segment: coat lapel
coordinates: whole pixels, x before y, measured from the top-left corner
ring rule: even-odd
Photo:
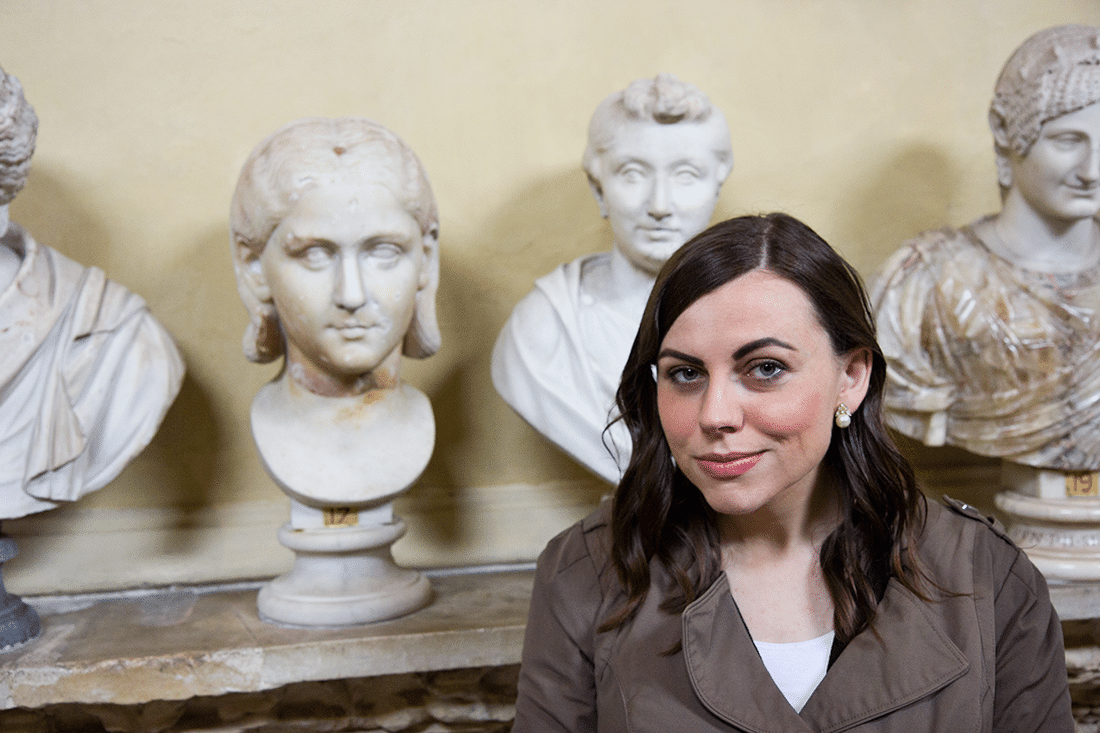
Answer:
[[[770,731],[818,731],[822,733],[845,730],[924,698],[964,675],[969,668],[968,660],[949,638],[925,603],[892,579],[879,607],[874,626],[879,636],[867,629],[848,644],[799,715],[788,704],[764,666],[730,594],[724,575],[683,613],[684,658],[692,685],[701,702],[714,714],[743,729],[755,733]]]
[[[892,578],[874,621],[874,631],[863,631],[844,649],[802,711],[803,717],[814,722],[814,729],[822,733],[844,730],[910,704],[928,696],[963,676],[971,666],[965,655],[950,639],[938,619],[923,602]]]
[[[813,730],[790,706],[772,679],[759,656],[732,597],[726,575],[722,574],[706,593],[690,605],[683,614],[683,651],[689,677],[698,698],[713,714],[742,729],[756,733],[780,731],[794,733]]]

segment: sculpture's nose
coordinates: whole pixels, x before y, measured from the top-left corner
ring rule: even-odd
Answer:
[[[650,216],[655,219],[660,220],[668,216],[671,212],[671,200],[668,183],[659,175],[654,177],[647,204],[647,210]]]
[[[1100,180],[1100,137],[1098,137],[1091,142],[1088,150],[1087,157],[1079,168],[1077,174],[1081,181],[1087,183],[1094,183]]]
[[[355,252],[342,254],[339,261],[336,284],[334,290],[334,304],[350,312],[357,310],[366,303],[366,291],[364,286],[362,274],[359,268],[358,256]]]

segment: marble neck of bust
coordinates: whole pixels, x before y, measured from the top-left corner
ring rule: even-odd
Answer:
[[[400,383],[401,350],[400,345],[389,354],[373,369],[360,375],[348,376],[322,370],[309,360],[295,344],[287,342],[286,369],[281,379],[289,382],[294,388],[323,397],[332,398],[350,397],[355,398],[374,392],[383,392],[392,390],[398,387]]]
[[[617,299],[632,302],[640,301],[643,308],[655,281],[656,275],[636,265],[624,255],[617,246],[612,249],[610,264],[610,290],[615,294]]]
[[[1100,226],[1092,216],[1075,219],[1060,219],[1043,215],[1037,211],[1013,189],[1006,198],[1002,211],[977,232],[990,247],[1022,268],[1055,274],[1063,274],[1080,272],[1100,265]]]
[[[5,235],[9,229],[8,204],[0,206],[0,293],[4,292],[11,284],[17,275],[23,259],[22,255],[10,246],[4,243]]]

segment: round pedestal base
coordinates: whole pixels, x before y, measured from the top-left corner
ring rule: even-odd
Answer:
[[[1100,499],[1090,498],[1053,499],[1026,495],[1015,491],[1002,491],[995,496],[995,505],[1009,517],[1008,534],[1047,579],[1058,581],[1100,581]]]
[[[257,601],[260,616],[265,621],[296,626],[346,626],[385,620],[408,614],[428,604],[431,599],[431,584],[416,571],[400,568],[393,562],[390,546],[405,533],[405,523],[396,518],[393,523],[374,526],[330,527],[314,529],[293,529],[289,523],[279,530],[279,541],[297,554],[293,569],[264,585],[260,590]]]

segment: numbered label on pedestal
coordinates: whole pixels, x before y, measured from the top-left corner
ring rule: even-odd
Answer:
[[[1100,474],[1092,472],[1067,472],[1065,475],[1066,497],[1096,497],[1100,496]]]

